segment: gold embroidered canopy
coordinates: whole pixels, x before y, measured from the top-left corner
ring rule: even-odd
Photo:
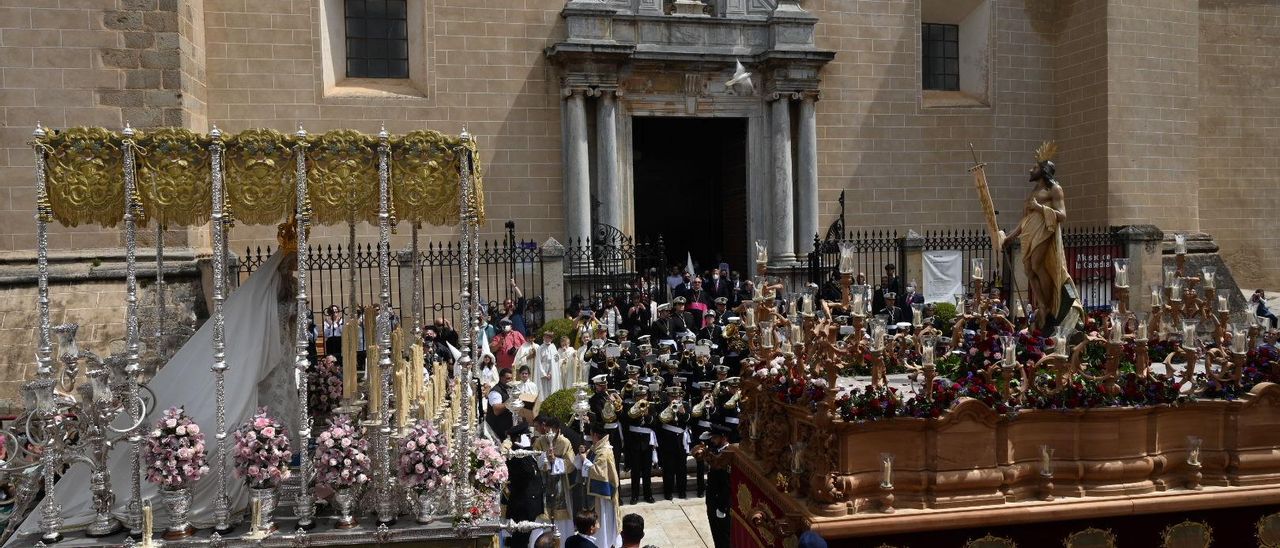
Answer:
[[[338,130],[302,137],[268,129],[249,129],[222,139],[227,205],[238,221],[246,224],[269,225],[284,221],[295,208],[295,146],[303,139],[306,161],[308,198],[314,223],[329,224],[364,221],[376,224],[379,202],[379,138],[352,130]],[[90,223],[112,228],[124,218],[124,134],[101,128],[72,128],[50,133],[36,142],[47,151],[47,202],[54,218],[66,227]],[[481,223],[484,217],[479,155],[474,142],[434,131],[415,131],[388,139],[389,194],[395,219],[440,226],[459,224],[460,158],[464,151],[471,152],[475,197],[471,205]],[[154,220],[165,226],[192,226],[207,223],[211,210],[211,148],[216,144],[210,136],[179,128],[162,128],[151,131],[135,131],[131,141],[136,156],[137,203],[141,204],[140,223]]]

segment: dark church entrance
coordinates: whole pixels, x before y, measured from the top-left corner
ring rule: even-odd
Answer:
[[[639,239],[653,241],[661,234],[664,241],[668,264],[684,265],[689,253],[699,271],[710,269],[723,261],[746,276],[747,241],[746,186],[747,119],[742,118],[633,117],[634,204],[635,234]]]

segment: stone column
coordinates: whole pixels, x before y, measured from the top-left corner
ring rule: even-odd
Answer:
[[[566,129],[566,164],[564,170],[564,214],[569,245],[577,245],[591,236],[590,182],[589,175],[588,136],[586,121],[584,90],[578,89],[565,90],[565,101],[563,113],[567,120]]]
[[[803,94],[800,104],[799,113],[796,173],[795,240],[797,249],[803,249],[804,244],[812,241],[818,231],[818,169],[815,101],[817,100],[817,92]]]
[[[565,251],[564,247],[552,237],[541,245],[543,285],[544,317],[549,320],[563,317],[565,305],[565,271],[564,267]]]
[[[1151,304],[1150,293],[1150,283],[1162,283],[1163,273],[1162,241],[1165,234],[1155,225],[1129,225],[1119,230],[1119,236],[1126,250],[1126,254],[1130,261],[1129,274],[1129,296],[1127,305],[1131,311],[1149,312]]]
[[[773,93],[771,109],[771,148],[772,174],[770,200],[772,222],[769,229],[769,257],[771,265],[787,265],[795,261],[792,173],[791,142],[789,103],[790,93]]]
[[[597,123],[597,159],[599,172],[597,193],[600,203],[599,222],[622,230],[622,205],[621,200],[618,149],[616,92],[612,90],[601,90],[598,102]]]

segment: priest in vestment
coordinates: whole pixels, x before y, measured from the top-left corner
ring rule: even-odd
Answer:
[[[601,425],[592,424],[591,431],[592,446],[584,456],[583,463],[584,475],[588,480],[588,496],[594,503],[591,507],[599,518],[597,531],[594,537],[599,548],[608,548],[621,545],[620,528],[620,518],[617,512],[620,483],[608,434]]]

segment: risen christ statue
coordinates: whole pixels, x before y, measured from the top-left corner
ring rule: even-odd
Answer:
[[[1082,314],[1076,291],[1066,264],[1061,228],[1066,219],[1065,199],[1062,188],[1054,178],[1055,166],[1051,159],[1056,146],[1048,142],[1037,151],[1037,161],[1029,173],[1029,181],[1035,185],[1024,203],[1023,215],[1018,225],[1003,241],[1006,248],[1018,237],[1024,254],[1022,258],[1034,310],[1035,325],[1047,333],[1059,324],[1074,327]]]

